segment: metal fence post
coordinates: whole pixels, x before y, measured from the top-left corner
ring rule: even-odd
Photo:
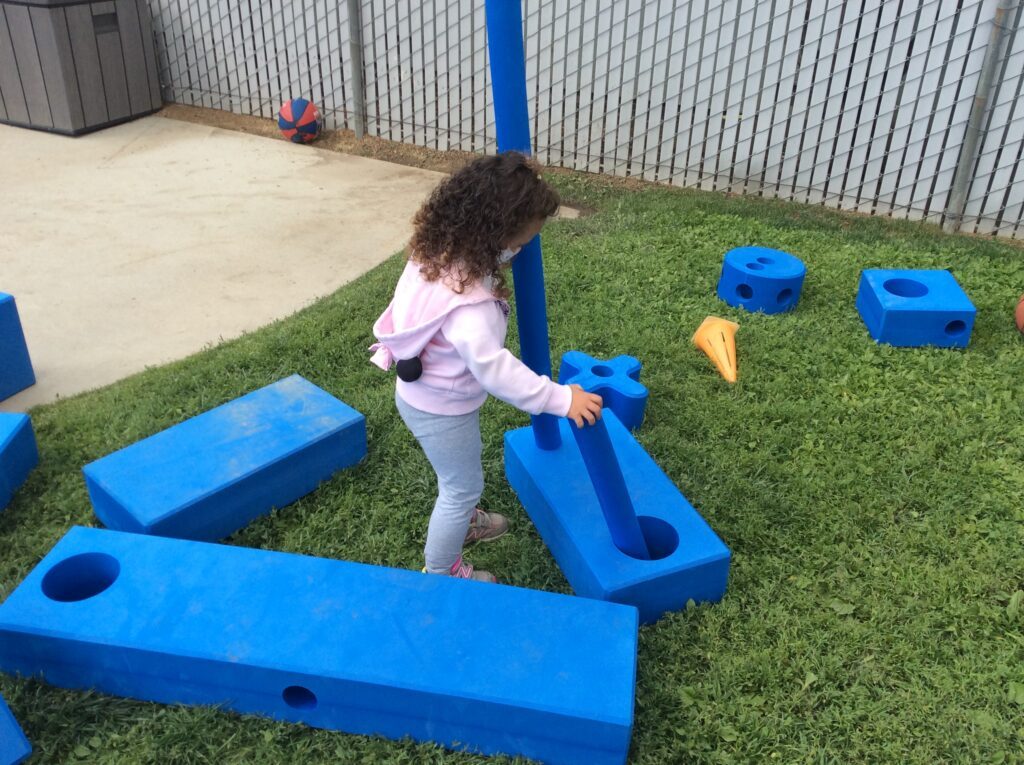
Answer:
[[[967,203],[967,196],[978,158],[979,149],[984,133],[984,126],[991,108],[989,100],[996,73],[1005,56],[1012,27],[1010,23],[1011,18],[1024,0],[999,0],[993,20],[993,25],[989,41],[987,45],[963,142],[950,192],[949,200],[945,210],[943,227],[946,232],[959,231]]]
[[[364,76],[361,5],[359,0],[347,0],[350,38],[350,56],[352,71],[353,113],[354,131],[358,139],[364,138],[366,131],[366,98]]]

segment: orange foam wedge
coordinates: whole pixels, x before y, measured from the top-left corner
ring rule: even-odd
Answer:
[[[694,344],[704,352],[713,362],[722,376],[730,383],[735,383],[738,376],[735,335],[739,327],[737,323],[716,316],[708,316],[697,329],[692,338]]]

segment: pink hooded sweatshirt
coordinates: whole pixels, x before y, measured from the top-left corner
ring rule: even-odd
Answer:
[[[397,284],[393,300],[374,325],[373,332],[379,342],[371,346],[373,363],[386,371],[397,361],[420,356],[423,372],[415,382],[397,381],[398,395],[412,407],[430,413],[444,415],[466,414],[482,407],[488,393],[530,414],[567,415],[571,404],[571,389],[535,373],[504,347],[509,307],[482,284],[477,283],[458,293],[442,279],[429,283],[422,277],[418,264],[410,260]]]

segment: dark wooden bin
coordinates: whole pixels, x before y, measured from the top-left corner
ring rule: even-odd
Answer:
[[[0,0],[0,122],[70,135],[82,134],[158,111],[162,104],[150,13],[145,0],[106,0],[100,3],[69,0]]]

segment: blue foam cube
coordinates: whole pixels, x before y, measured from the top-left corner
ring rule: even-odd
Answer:
[[[867,269],[862,272],[856,302],[856,306],[871,336],[876,342],[903,347],[931,346],[964,348],[969,343],[976,312],[975,307],[950,272],[946,270],[907,270]]]
[[[643,624],[655,621],[666,612],[685,608],[687,600],[718,601],[725,592],[730,562],[729,550],[611,410],[605,410],[603,417],[652,560],[640,560],[623,553],[614,544],[568,420],[560,420],[562,442],[557,450],[540,450],[530,427],[505,433],[505,465],[507,478],[577,595],[637,606]]]
[[[0,401],[7,398],[35,383],[35,377],[16,304],[14,297],[6,293],[0,292]]]
[[[806,267],[800,259],[783,251],[763,247],[749,246],[732,249],[726,253],[717,290],[718,297],[731,306],[738,307],[754,312],[773,314],[791,310],[797,306],[806,272]]]
[[[208,541],[224,538],[275,507],[282,507],[307,494],[335,472],[360,462],[367,450],[365,418],[360,413],[296,374],[177,425],[84,466],[83,472],[95,513],[107,527],[119,530]]]
[[[19,487],[24,483],[32,469],[38,464],[38,452],[34,432],[28,415],[16,413],[0,413],[0,511],[6,507]]]
[[[523,756],[551,763],[624,764],[631,736],[638,630],[636,609],[545,592],[295,554],[78,527],[72,528],[0,607],[0,670],[39,677],[52,684],[171,704],[222,705],[228,709],[347,732],[435,742],[451,748]]]
[[[0,765],[16,765],[22,762],[31,754],[32,748],[16,720],[2,697],[0,697]]]
[[[633,431],[642,424],[649,393],[648,389],[638,381],[642,367],[641,362],[632,356],[621,355],[607,361],[600,360],[580,351],[569,351],[562,356],[558,381],[562,384],[579,384],[584,390],[601,395],[605,406],[615,412],[621,422]]]

